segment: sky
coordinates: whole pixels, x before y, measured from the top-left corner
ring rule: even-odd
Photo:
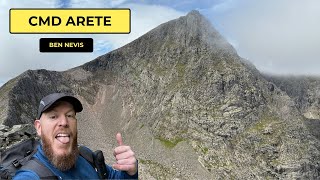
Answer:
[[[213,25],[235,48],[240,56],[250,61],[262,72],[283,75],[320,75],[320,0],[314,0],[239,0],[140,0],[23,0],[0,0],[0,87],[9,80],[28,70],[42,69],[62,71],[81,65],[128,43],[141,36],[152,29],[165,22],[185,15],[192,10],[197,10],[209,20]],[[79,34],[75,35],[69,34],[65,35],[41,34],[9,34],[9,12],[9,8],[131,8],[131,34]],[[86,37],[94,39],[94,52],[90,53],[39,53],[39,38],[62,38],[67,37],[71,38]]]

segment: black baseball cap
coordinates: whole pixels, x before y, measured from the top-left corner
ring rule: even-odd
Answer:
[[[44,111],[45,111],[55,103],[55,102],[60,101],[64,101],[68,102],[72,104],[75,111],[76,112],[81,112],[83,109],[81,102],[76,98],[70,95],[68,95],[64,93],[52,93],[54,94],[50,94],[41,99],[38,110],[37,119],[40,119],[41,116]]]

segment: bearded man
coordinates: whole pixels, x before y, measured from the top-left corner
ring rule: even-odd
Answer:
[[[45,97],[40,101],[37,118],[34,123],[37,133],[41,140],[36,152],[33,157],[48,169],[59,179],[99,179],[99,175],[93,166],[83,157],[79,155],[79,152],[77,140],[77,124],[76,113],[81,112],[83,108],[81,102],[75,97],[61,93],[54,93]],[[119,132],[116,136],[119,146],[115,148],[114,155],[117,160],[112,169],[109,165],[105,165],[108,171],[108,175],[107,179],[138,179],[138,164],[133,151],[132,151],[130,146],[123,145],[121,135]],[[22,169],[17,171],[14,180],[41,179],[38,173],[30,169]]]

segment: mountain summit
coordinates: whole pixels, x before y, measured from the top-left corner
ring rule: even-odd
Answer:
[[[192,11],[187,15],[163,24],[130,43],[81,66],[62,72],[53,72],[44,70],[28,71],[5,84],[0,90],[1,104],[0,118],[3,124],[9,125],[32,122],[36,114],[37,103],[44,94],[58,91],[71,92],[83,102],[84,111],[78,115],[80,142],[94,149],[103,149],[108,163],[112,161],[112,150],[116,143],[113,139],[116,132],[121,131],[124,135],[124,141],[133,147],[139,159],[140,177],[144,179],[271,179],[316,179],[320,174],[320,152],[319,140],[304,126],[304,118],[291,98],[273,83],[267,80],[255,69],[238,56],[235,50],[212,26],[198,11]]]
[[[142,45],[141,47],[147,48],[152,47],[162,48],[166,46],[170,47],[174,45],[179,45],[180,49],[181,47],[188,48],[191,50],[196,47],[209,48],[215,51],[229,51],[229,53],[237,54],[233,48],[214,28],[207,19],[206,19],[197,11],[192,11],[185,16],[177,19],[163,24],[146,34],[141,38],[145,40],[148,46]]]

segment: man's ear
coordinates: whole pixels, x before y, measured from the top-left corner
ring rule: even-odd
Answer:
[[[36,119],[34,122],[34,126],[37,132],[38,136],[41,136],[41,125],[40,120]]]

